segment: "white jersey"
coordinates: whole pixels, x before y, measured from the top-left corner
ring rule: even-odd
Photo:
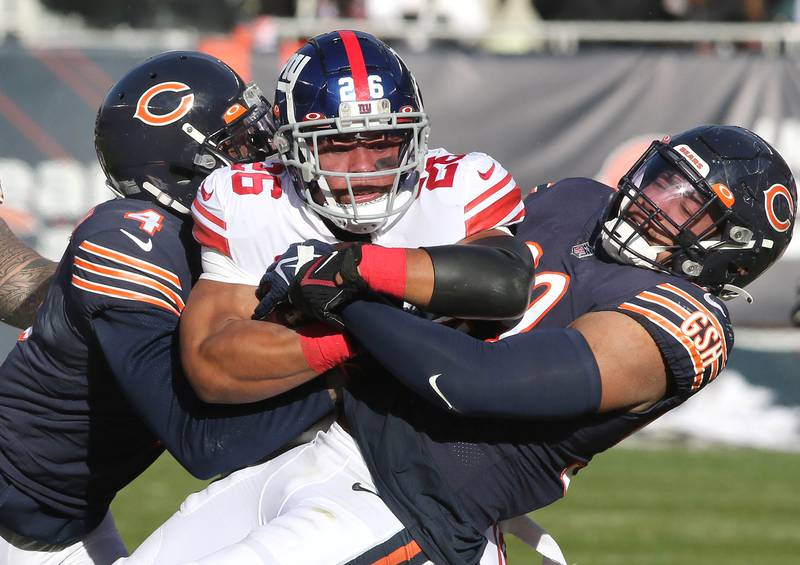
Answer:
[[[234,166],[216,170],[202,182],[192,208],[195,238],[202,246],[203,278],[229,283],[257,286],[266,269],[292,244],[310,239],[333,243],[338,240],[318,216],[304,205],[304,201],[295,189],[290,175],[278,160]],[[452,244],[478,232],[519,223],[525,216],[520,189],[510,174],[492,157],[482,153],[452,154],[443,149],[428,150],[419,197],[399,220],[372,234],[373,243],[389,247],[416,247]]]

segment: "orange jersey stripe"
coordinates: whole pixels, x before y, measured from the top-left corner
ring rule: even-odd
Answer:
[[[372,565],[397,565],[408,562],[422,551],[417,542],[413,540],[407,544],[393,551],[386,556],[373,562]]]
[[[173,306],[167,302],[145,294],[91,282],[81,278],[73,274],[72,281],[73,286],[92,293],[118,298],[124,300],[137,301],[157,306],[173,313],[177,316],[180,316],[180,312]]]
[[[93,243],[87,240],[81,243],[79,247],[87,252],[130,267],[157,277],[174,285],[177,289],[182,290],[179,277],[171,272],[156,265],[122,253]]]
[[[698,310],[702,311],[711,322],[718,333],[722,342],[723,354],[723,364],[727,361],[728,352],[727,351],[727,344],[725,338],[725,334],[719,321],[715,315],[703,304],[691,295],[678,287],[668,283],[664,283],[658,287],[671,292],[683,298],[695,306]]]
[[[144,286],[152,289],[160,293],[173,302],[181,312],[185,306],[185,303],[179,295],[166,286],[148,277],[123,270],[104,266],[89,262],[79,257],[75,257],[75,265],[84,270],[107,277],[123,280]]]
[[[701,385],[704,371],[702,361],[697,349],[691,340],[673,323],[661,315],[636,305],[628,303],[623,303],[620,308],[637,313],[646,317],[676,339],[687,351],[691,357],[695,372],[695,377],[691,389],[693,391],[697,390]]]
[[[636,296],[637,298],[660,305],[674,313],[681,319],[689,318],[690,312],[678,304],[660,295],[647,291],[645,291]]]

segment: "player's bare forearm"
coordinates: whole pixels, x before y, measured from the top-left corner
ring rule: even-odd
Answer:
[[[8,324],[22,328],[29,326],[32,322],[36,311],[44,297],[56,268],[56,263],[42,257],[22,242],[13,234],[4,221],[0,218],[0,320]]]
[[[406,275],[403,299],[421,308],[441,314],[466,318],[487,318],[492,319],[513,318],[522,314],[528,305],[534,277],[534,269],[532,257],[524,244],[504,233],[496,230],[488,230],[452,246],[429,247],[424,249],[408,250],[406,254]]]
[[[422,249],[407,249],[406,260],[406,277],[405,292],[403,298],[406,302],[413,304],[423,309],[428,308],[435,286],[435,270],[430,255]],[[480,240],[489,237],[506,236],[505,232],[497,230],[488,230],[474,235],[459,242],[459,244],[474,244]]]
[[[193,290],[181,321],[181,353],[186,376],[200,398],[207,402],[220,403],[242,403],[258,401],[280,394],[316,377],[317,373],[309,367],[301,347],[299,334],[277,323],[250,320],[249,316],[257,303],[253,288],[242,285],[230,285],[202,279]]]
[[[421,249],[410,249],[407,251],[406,262],[407,274],[404,299],[408,303],[413,304],[423,309],[427,308],[429,303],[434,289],[435,275],[433,265],[430,257],[428,253]]]
[[[199,379],[190,377],[191,382],[200,380],[203,384],[201,397],[207,402],[224,403],[235,403],[254,402],[280,394],[312,379],[318,375],[308,365],[303,355],[298,336],[295,332],[278,324],[262,321],[236,320],[228,323],[200,343],[196,353],[207,374]],[[184,356],[185,364],[194,365],[194,361],[187,361]]]

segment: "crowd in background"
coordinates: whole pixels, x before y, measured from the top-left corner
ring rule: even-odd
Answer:
[[[154,27],[174,25],[192,25],[202,29],[228,30],[238,21],[264,15],[289,17],[300,16],[339,18],[368,18],[414,20],[430,18],[445,22],[458,22],[465,12],[488,20],[511,7],[535,19],[551,20],[694,21],[724,21],[728,22],[797,20],[800,13],[798,0],[642,0],[634,2],[627,0],[398,0],[391,2],[380,0],[228,0],[222,4],[214,0],[177,0],[170,2],[148,0],[126,3],[110,3],[99,0],[41,0],[46,8],[66,14],[80,14],[90,25],[105,26],[123,23],[135,27]]]

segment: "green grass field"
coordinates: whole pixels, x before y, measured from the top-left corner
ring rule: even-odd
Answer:
[[[718,449],[693,451],[684,449],[635,450],[618,448],[598,458],[574,478],[567,498],[537,513],[534,518],[558,540],[569,562],[580,565],[668,565],[695,563],[706,565],[800,564],[800,454],[782,454],[751,450]],[[119,494],[112,508],[119,528],[129,548],[135,548],[147,534],[176,509],[187,493],[202,487],[204,483],[191,479],[170,457],[162,457],[148,472]],[[509,536],[509,559],[512,564],[537,563],[532,552]]]

